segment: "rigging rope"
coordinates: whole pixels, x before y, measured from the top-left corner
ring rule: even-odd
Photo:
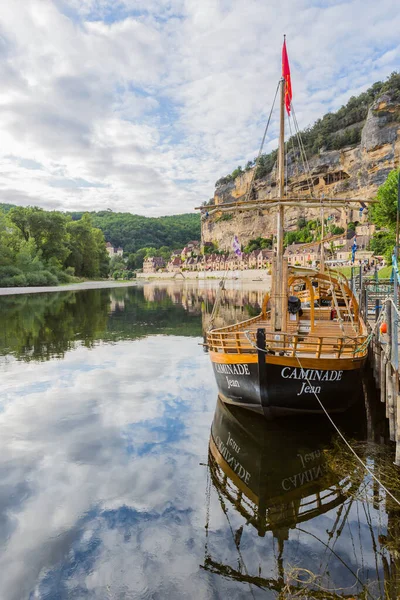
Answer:
[[[279,80],[271,109],[266,126],[262,140],[259,151],[253,171],[251,180],[249,186],[245,201],[248,201],[253,188],[253,185],[255,177],[259,164],[262,153],[263,147],[265,142],[266,136],[272,116],[273,111],[280,84]]]
[[[334,428],[351,452],[369,474],[395,503],[396,502],[400,507],[400,502],[386,487],[375,475],[365,463],[358,455],[336,425],[327,411],[306,374],[307,372],[303,367],[297,354],[295,356],[298,362],[298,363],[304,374],[304,377],[309,385],[321,408]],[[245,331],[244,334],[253,347],[259,351],[268,354],[269,350],[267,349],[260,348],[251,340],[249,331]],[[378,320],[375,324],[375,328],[378,322]]]

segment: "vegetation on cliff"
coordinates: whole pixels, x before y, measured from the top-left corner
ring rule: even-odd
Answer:
[[[361,139],[361,131],[367,117],[369,107],[384,93],[389,93],[393,101],[400,102],[400,73],[394,72],[387,80],[374,83],[367,91],[350,98],[347,104],[334,113],[328,113],[318,120],[310,127],[301,132],[302,141],[308,158],[315,155],[323,148],[327,150],[336,150],[359,143]],[[275,150],[270,153],[261,156],[255,179],[263,178],[271,172],[276,162],[277,151]],[[255,166],[256,158],[246,164],[244,170],[240,165],[231,173],[219,179],[216,183],[216,188],[231,182],[238,176]],[[298,146],[294,136],[288,140],[287,145],[289,151]],[[400,116],[396,113],[391,117],[400,120]]]
[[[6,212],[0,210],[0,287],[55,285],[73,280],[74,275],[91,278],[108,275],[109,263],[103,233],[93,226],[90,216],[85,214],[79,221],[73,221],[69,215],[55,211],[46,211],[39,208],[25,207],[13,207]]]

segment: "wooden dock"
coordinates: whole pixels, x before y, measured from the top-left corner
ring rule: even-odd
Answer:
[[[358,278],[353,279],[353,288],[359,298],[360,309],[372,337],[369,352],[370,361],[376,385],[380,392],[380,401],[385,404],[386,416],[389,422],[389,430],[390,440],[396,443],[396,465],[400,466],[400,398],[399,375],[399,331],[400,317],[398,299],[395,303],[395,295],[398,295],[394,283],[388,280],[366,279],[362,281],[362,275]]]

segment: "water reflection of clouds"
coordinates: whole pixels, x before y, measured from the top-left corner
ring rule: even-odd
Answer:
[[[1,524],[5,549],[1,561],[3,599],[12,600],[24,597],[36,586],[34,598],[46,597],[46,590],[59,590],[58,597],[66,597],[82,585],[87,587],[92,597],[104,597],[101,581],[111,584],[114,578],[117,589],[141,590],[155,590],[154,576],[143,567],[146,561],[141,537],[151,546],[163,543],[174,548],[167,566],[165,556],[157,558],[162,567],[157,578],[159,590],[173,583],[173,563],[177,565],[176,577],[186,579],[185,562],[197,574],[199,559],[196,551],[190,561],[185,547],[187,535],[201,545],[203,536],[193,535],[190,513],[204,503],[205,474],[198,457],[206,455],[206,442],[215,400],[214,384],[209,375],[209,365],[195,339],[158,336],[137,342],[122,342],[112,346],[100,345],[93,352],[81,347],[65,356],[64,360],[25,364],[9,361],[0,385],[7,390],[8,400],[0,417],[2,478],[2,513],[7,519]],[[190,451],[181,453],[181,440]],[[146,528],[153,519],[156,524],[153,530]],[[192,584],[186,583],[187,595]]]
[[[6,398],[0,418],[0,541],[3,550],[0,561],[2,575],[1,600],[19,600],[26,597],[68,599],[72,597],[105,598],[240,598],[249,593],[248,585],[208,574],[199,568],[204,556],[206,509],[206,469],[198,464],[206,461],[209,431],[215,405],[216,393],[208,359],[194,338],[156,336],[140,340],[98,345],[92,351],[81,346],[66,354],[63,360],[23,364],[12,359],[8,360],[0,385]],[[260,539],[252,526],[244,527],[240,548],[251,574],[277,578],[276,546],[271,533]],[[351,528],[360,536],[355,556],[347,530],[337,540],[335,549],[356,572],[362,559],[359,550],[361,542],[365,568],[374,569],[375,563],[366,516],[353,505],[348,517]],[[226,517],[215,492],[211,496],[210,549],[217,559],[237,569],[238,555]],[[317,540],[291,529],[285,548],[286,562],[314,569],[325,549]],[[336,509],[301,526],[326,541],[336,519]],[[331,559],[329,567],[333,580],[354,582],[337,562]],[[243,518],[230,506],[229,517],[234,530],[244,524]],[[253,588],[254,597],[268,598],[270,593]]]

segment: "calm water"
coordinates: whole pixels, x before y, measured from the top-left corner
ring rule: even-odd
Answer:
[[[0,600],[51,599],[137,599],[336,598],[342,596],[364,598],[398,598],[400,514],[349,456],[324,419],[266,422],[261,418],[219,404],[208,355],[201,346],[216,290],[180,284],[0,298],[0,474]],[[367,422],[363,405],[340,421],[340,425],[372,468],[400,495],[391,449],[385,445],[385,421],[372,414]],[[217,325],[258,313],[262,293],[238,287],[225,293]],[[368,376],[365,382],[368,411],[374,413],[373,387]],[[231,468],[209,451],[209,445],[223,453]]]

